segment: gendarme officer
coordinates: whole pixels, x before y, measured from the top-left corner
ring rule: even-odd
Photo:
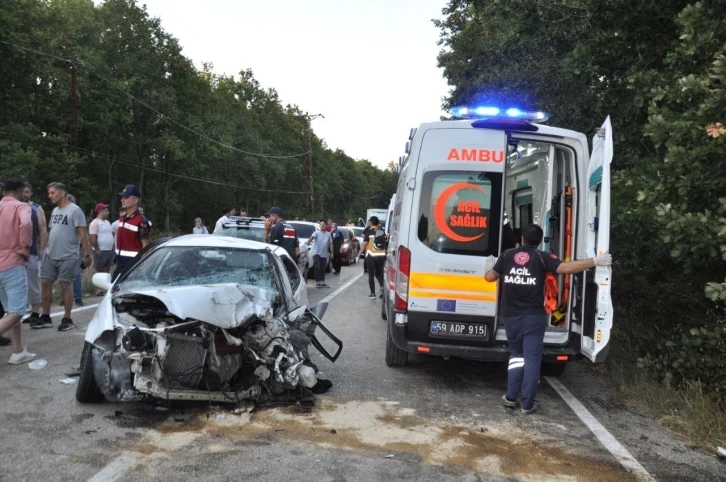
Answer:
[[[123,191],[118,195],[121,196],[121,205],[126,214],[120,217],[118,228],[116,235],[116,268],[114,272],[114,280],[131,264],[133,260],[138,254],[149,242],[150,228],[149,220],[145,216],[139,212],[139,202],[141,194],[138,188],[134,185],[127,185]]]

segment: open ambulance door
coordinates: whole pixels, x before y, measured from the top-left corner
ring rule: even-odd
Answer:
[[[586,200],[587,225],[586,240],[586,256],[591,257],[609,252],[610,224],[610,211],[611,163],[613,156],[613,141],[611,121],[609,116],[593,138],[593,146],[587,173]],[[594,362],[603,362],[608,355],[613,318],[613,306],[611,297],[612,267],[597,267],[584,273],[584,311],[581,341],[581,353]]]

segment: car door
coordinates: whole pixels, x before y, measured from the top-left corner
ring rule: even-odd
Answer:
[[[593,146],[587,173],[587,183],[585,197],[587,222],[586,241],[587,256],[592,257],[609,252],[610,226],[610,211],[611,163],[613,156],[613,140],[611,120],[609,116],[593,138]],[[594,362],[603,362],[607,356],[613,320],[613,307],[611,295],[612,266],[598,267],[585,273],[585,303],[584,323],[581,340],[581,353]]]

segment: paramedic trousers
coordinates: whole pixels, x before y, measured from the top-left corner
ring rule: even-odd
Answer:
[[[547,320],[547,315],[526,315],[506,317],[504,319],[506,333],[510,348],[510,356],[508,370],[508,385],[506,397],[510,400],[516,400],[521,390],[521,407],[525,410],[532,409],[538,388],[543,350],[543,343]]]
[[[370,293],[375,294],[375,286],[374,277],[378,281],[380,288],[383,289],[384,278],[383,275],[383,270],[386,258],[385,256],[374,256],[368,255],[365,261],[369,278]]]

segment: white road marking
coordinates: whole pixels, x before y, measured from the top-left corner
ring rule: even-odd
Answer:
[[[600,442],[615,458],[626,470],[634,474],[638,480],[642,481],[655,482],[655,480],[647,471],[628,451],[623,445],[618,442],[615,438],[558,379],[550,377],[543,377],[569,406],[578,417],[590,430]]]
[[[131,470],[140,464],[149,460],[150,456],[146,456],[134,451],[123,451],[105,467],[88,480],[91,482],[111,482],[120,480]],[[152,428],[142,440],[155,439],[158,446],[163,446],[169,451],[174,448],[178,448],[192,442],[198,434],[193,434],[187,439],[178,442],[176,447],[170,447],[161,441],[165,436]],[[320,302],[329,302],[361,278],[364,273],[360,273],[349,280],[343,285],[321,300]],[[78,310],[89,309],[92,307],[90,306],[76,309]]]
[[[329,302],[337,296],[363,276],[363,271],[351,278],[344,284],[329,295],[322,299],[318,303]]]

